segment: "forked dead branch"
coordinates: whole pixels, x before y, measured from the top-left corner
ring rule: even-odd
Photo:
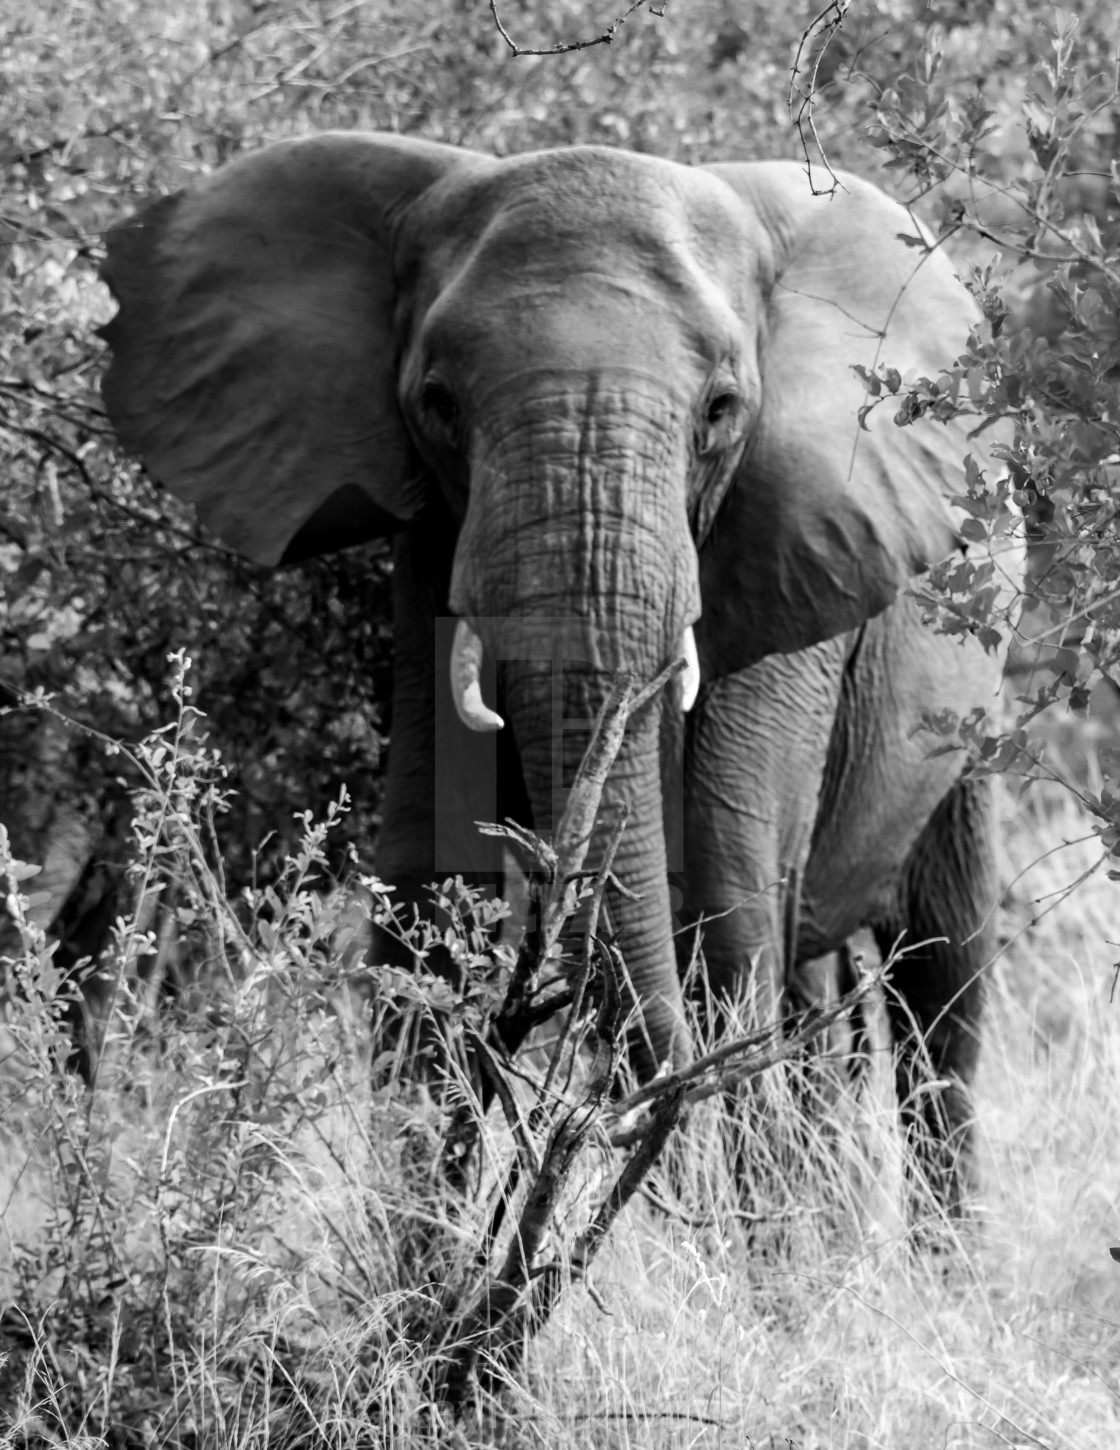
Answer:
[[[622,956],[609,932],[599,930],[613,855],[626,821],[618,820],[597,872],[584,869],[603,789],[629,721],[684,665],[680,660],[645,688],[637,688],[630,672],[620,671],[597,722],[552,845],[515,827],[484,827],[513,838],[537,862],[540,928],[522,946],[502,1004],[472,1046],[483,1090],[467,1108],[476,1130],[464,1139],[462,1113],[450,1129],[457,1158],[478,1144],[488,1101],[498,1100],[511,1136],[505,1175],[478,1254],[479,1272],[446,1307],[433,1338],[441,1344],[435,1395],[459,1410],[477,1383],[491,1386],[516,1377],[528,1342],[548,1321],[566,1285],[584,1279],[619,1215],[645,1181],[690,1106],[716,1094],[730,1092],[764,1071],[798,1055],[880,982],[882,971],[864,976],[855,989],[833,1005],[722,1044],[700,1059],[620,1096],[620,1076],[633,1001]],[[573,1224],[570,1189],[583,1150],[592,1148],[607,1156],[603,1183]],[[533,1027],[564,1012],[568,1014],[525,1101],[530,1072],[520,1054]],[[565,972],[560,955],[563,933],[577,917],[582,921],[582,940]],[[541,977],[558,966],[560,985]],[[517,1217],[511,1233],[505,1225],[512,1208]],[[620,1165],[611,1150],[626,1152]]]

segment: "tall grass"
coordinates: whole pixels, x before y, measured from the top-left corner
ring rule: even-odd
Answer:
[[[453,1192],[441,1167],[446,1123],[432,1090],[404,1067],[412,1028],[374,1045],[368,1022],[413,1011],[412,1025],[440,1026],[438,984],[357,970],[340,940],[345,912],[323,902],[321,868],[327,823],[306,822],[283,889],[226,904],[203,825],[221,802],[221,775],[198,743],[180,681],[181,720],[138,752],[136,914],[119,925],[105,1044],[95,1085],[88,1092],[66,1070],[52,1006],[64,992],[41,936],[25,924],[20,988],[7,1004],[0,1078],[1,1333],[0,1445],[220,1447],[541,1444],[564,1446],[955,1447],[1001,1445],[1091,1448],[1118,1443],[1119,1279],[1106,1249],[1120,1224],[1120,1147],[1110,1129],[1120,1072],[1111,985],[1112,883],[1096,873],[1064,900],[1060,892],[1100,854],[1069,794],[1042,790],[1005,805],[1009,896],[1002,920],[1006,949],[992,969],[985,1051],[978,1089],[982,1190],[975,1219],[932,1247],[913,1238],[888,1063],[880,1051],[859,1094],[841,1091],[810,1110],[792,1072],[772,1072],[755,1087],[767,1131],[741,1126],[753,1193],[743,1196],[729,1167],[725,1105],[696,1108],[647,1198],[633,1200],[585,1281],[570,1284],[515,1375],[500,1369],[455,1425],[435,1394],[446,1309],[479,1280],[478,1254],[510,1163],[510,1131],[500,1112],[487,1120],[472,1193]],[[174,876],[176,932],[183,940],[178,998],[159,1002],[144,975],[158,958],[157,934],[138,930],[150,893]],[[590,1145],[556,1217],[555,1242],[568,1245],[615,1169],[612,1151]]]
[[[782,1219],[744,1224],[733,1192],[699,1137],[685,1139],[698,1155],[694,1171],[709,1193],[706,1215],[675,1222],[646,1209],[632,1216],[594,1284],[610,1315],[577,1294],[540,1348],[535,1385],[551,1416],[546,1442],[577,1445],[819,1447],[840,1450],[936,1450],[1009,1445],[1084,1450],[1120,1443],[1120,1268],[1108,1257],[1109,1242],[1120,1239],[1120,1141],[1111,1127],[1120,1093],[1120,1005],[1112,1002],[1116,930],[1115,886],[1100,872],[1064,894],[1101,856],[1084,815],[1067,792],[1047,787],[1004,805],[1007,880],[1018,878],[1002,917],[1005,950],[991,970],[984,1053],[977,1089],[981,1190],[975,1216],[947,1252],[917,1252],[899,1211],[902,1167],[889,1086],[880,1076],[856,1107],[838,1111],[829,1125],[784,1122],[807,1146]]]

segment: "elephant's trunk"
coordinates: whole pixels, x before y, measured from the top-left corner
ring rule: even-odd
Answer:
[[[551,391],[494,420],[471,460],[471,501],[458,545],[451,603],[499,658],[503,716],[517,745],[536,830],[550,832],[590,738],[590,728],[619,667],[627,667],[645,684],[690,645],[685,633],[699,612],[696,566],[684,505],[683,427],[671,408],[629,379],[594,379],[584,392],[564,398]],[[667,1058],[680,1062],[689,1056],[672,936],[662,803],[659,728],[662,701],[657,699],[633,717],[605,791],[600,821],[586,864],[595,867],[623,802],[630,816],[615,859],[615,875],[639,900],[617,895],[609,909],[642,1016],[633,1036],[639,1069],[646,1071]],[[460,678],[473,728],[496,728],[496,718],[473,691],[477,669],[467,661]]]

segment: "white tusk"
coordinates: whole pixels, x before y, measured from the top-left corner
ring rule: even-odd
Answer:
[[[682,707],[684,712],[689,712],[693,707],[697,698],[701,679],[697,648],[693,629],[690,625],[685,631],[682,644],[682,652],[686,662],[685,670],[681,673]]]
[[[492,732],[501,730],[504,726],[503,718],[487,707],[482,697],[480,678],[484,650],[482,640],[465,619],[459,619],[453,637],[450,664],[450,675],[453,701],[459,718],[469,729],[479,732]]]

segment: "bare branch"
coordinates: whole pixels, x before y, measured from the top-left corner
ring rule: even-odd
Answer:
[[[883,966],[861,978],[857,986],[828,1009],[815,1009],[726,1043],[682,1069],[649,1082],[612,1107],[606,1125],[612,1147],[626,1147],[642,1140],[649,1129],[647,1116],[634,1123],[634,1110],[652,1102],[659,1108],[662,1101],[683,1089],[685,1108],[738,1085],[796,1056],[827,1028],[847,1013],[881,983],[895,960],[894,956]]]
[[[586,990],[591,978],[598,923],[607,882],[611,878],[614,858],[629,817],[629,808],[625,804],[620,813],[593,884],[590,916],[585,934],[583,957],[580,973],[574,984],[572,1006],[559,1041],[554,1051],[544,1085],[545,1093],[550,1089],[561,1066],[567,1057],[574,1035],[578,1029]]]
[[[636,11],[644,7],[659,18],[664,16],[667,0],[657,9],[647,0],[633,0],[624,12],[613,20],[602,33],[592,38],[568,42],[561,42],[548,47],[522,47],[514,41],[504,24],[498,11],[497,0],[489,0],[489,6],[496,28],[509,49],[511,59],[522,56],[545,56],[577,51],[604,44],[610,44],[619,30]]]
[[[814,114],[820,68],[826,52],[843,23],[852,0],[831,0],[802,32],[792,66],[787,101],[790,116],[797,130],[806,164],[806,171],[814,195],[831,195],[844,188],[832,167],[816,128]],[[812,178],[813,160],[810,151],[810,139],[832,184],[819,191]],[[806,61],[806,81],[799,85],[803,59]],[[815,42],[815,47],[808,56],[809,48]]]
[[[591,742],[578,770],[552,846],[548,848],[546,882],[542,893],[540,930],[523,943],[497,1024],[502,1041],[511,1053],[524,1036],[529,1003],[536,990],[540,969],[556,948],[565,924],[577,909],[587,878],[584,866],[607,777],[618,752],[630,717],[684,668],[683,659],[670,664],[650,685],[637,689],[632,672],[620,669],[595,723]]]

